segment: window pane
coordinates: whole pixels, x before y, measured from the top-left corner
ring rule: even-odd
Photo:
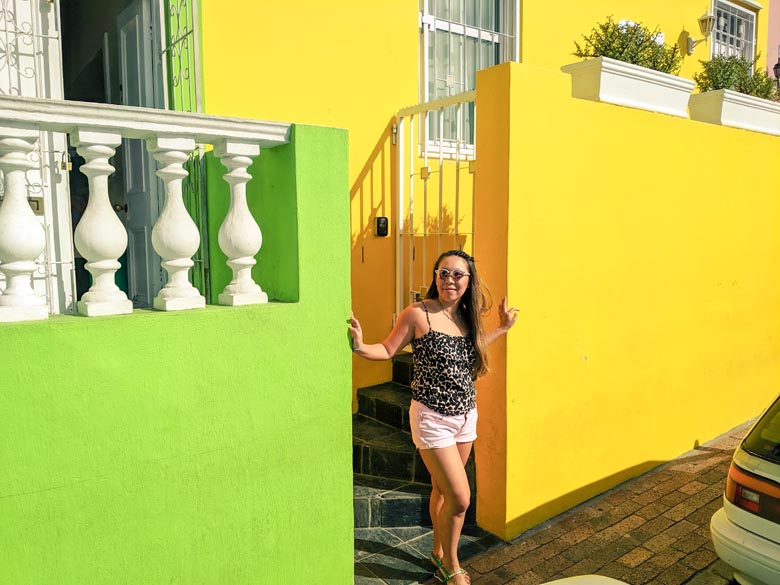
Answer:
[[[478,68],[478,45],[476,39],[470,38],[466,38],[465,49],[466,86],[466,92],[475,89],[476,72]]]
[[[446,91],[446,80],[450,67],[450,42],[449,44],[450,37],[449,33],[442,31],[436,31],[436,65],[437,88],[444,88]],[[447,95],[445,91],[438,90],[433,99],[443,97]]]
[[[426,36],[428,47],[426,75],[427,100],[433,100],[475,89],[476,71],[515,58],[514,25],[513,15],[518,9],[517,0],[420,0],[420,6],[427,6],[435,22],[426,25],[422,32]],[[427,128],[429,139],[438,139],[440,125],[443,139],[454,140],[458,135],[458,125],[462,125],[460,131],[461,139],[473,140],[473,105],[469,107],[449,108],[442,114],[429,116]]]
[[[480,0],[466,0],[465,13],[465,23],[469,26],[479,26],[478,19],[477,5]]]
[[[497,24],[497,0],[480,0],[481,8],[481,28],[496,32],[499,30]]]
[[[715,32],[712,52],[713,56],[718,54],[740,56],[750,59],[755,58],[755,14],[724,2],[716,2],[716,14],[717,24]]]
[[[447,84],[450,91],[445,95],[450,95],[464,91],[463,86],[463,64],[464,36],[450,33],[449,37],[450,45],[450,58],[447,79]]]
[[[744,447],[749,453],[776,463],[780,463],[780,399],[774,403],[755,425],[744,441]]]
[[[463,0],[450,0],[450,11],[449,20],[453,22],[460,23],[464,23],[463,4]]]

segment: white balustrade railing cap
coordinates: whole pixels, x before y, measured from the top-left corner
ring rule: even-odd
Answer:
[[[289,142],[290,124],[156,109],[85,102],[9,96],[0,96],[0,126],[31,128],[47,131],[71,132],[77,129],[89,129],[99,131],[114,131],[127,138],[146,138],[163,135],[192,137],[197,143],[214,144],[226,141],[253,144],[268,148]]]

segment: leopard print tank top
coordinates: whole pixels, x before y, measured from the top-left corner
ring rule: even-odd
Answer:
[[[431,329],[427,306],[423,300],[421,304],[426,314],[429,330],[425,335],[412,340],[413,363],[412,398],[429,408],[445,416],[463,415],[475,407],[476,392],[472,372],[476,357],[471,339],[463,336],[454,336]]]

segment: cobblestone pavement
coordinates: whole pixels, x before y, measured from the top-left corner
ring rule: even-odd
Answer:
[[[725,480],[733,451],[750,427],[746,423],[719,438],[579,506],[525,533],[511,542],[503,544],[468,559],[464,564],[471,575],[473,585],[535,585],[565,577],[584,574],[599,574],[622,580],[631,585],[726,585],[732,582],[731,569],[717,557],[710,538],[709,527],[710,518],[721,506]]]

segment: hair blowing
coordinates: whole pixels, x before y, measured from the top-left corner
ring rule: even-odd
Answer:
[[[469,336],[472,341],[476,355],[475,363],[472,372],[475,380],[489,372],[487,345],[485,341],[482,318],[482,314],[487,312],[490,308],[489,292],[486,286],[484,288],[488,295],[483,292],[483,286],[480,282],[476,269],[474,258],[461,250],[449,250],[441,254],[435,262],[433,275],[431,284],[425,296],[426,299],[439,299],[439,292],[437,286],[437,279],[435,271],[443,259],[449,256],[456,256],[466,261],[470,275],[468,279],[468,286],[461,299],[459,307],[469,329]]]

